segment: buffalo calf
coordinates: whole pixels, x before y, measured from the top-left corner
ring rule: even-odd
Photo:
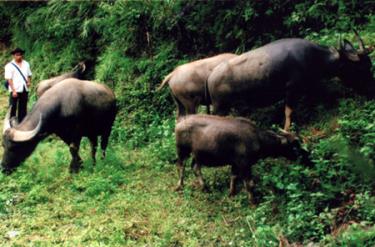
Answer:
[[[257,128],[254,123],[244,118],[230,118],[206,115],[189,115],[177,123],[175,130],[177,151],[178,158],[177,167],[179,178],[177,189],[182,189],[184,177],[184,161],[193,155],[193,169],[200,185],[205,189],[205,184],[201,172],[201,166],[218,166],[231,165],[230,194],[231,196],[235,195],[235,183],[238,178],[243,181],[248,193],[250,203],[253,202],[252,196],[251,165],[255,164],[260,158],[283,156],[291,160],[295,160],[301,157],[303,162],[309,162],[308,153],[302,149],[297,138],[291,134],[286,132],[276,133],[272,131]]]

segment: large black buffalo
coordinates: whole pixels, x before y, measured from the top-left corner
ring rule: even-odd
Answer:
[[[79,153],[79,148],[82,137],[88,137],[92,146],[92,155],[95,164],[96,149],[98,141],[98,137],[101,136],[101,146],[104,156],[112,126],[116,115],[116,102],[114,93],[105,85],[89,81],[84,81],[70,78],[62,81],[43,93],[30,112],[20,124],[16,126],[11,126],[11,122],[9,118],[9,111],[4,121],[3,138],[4,155],[1,164],[4,173],[10,173],[33,152],[39,142],[45,137],[51,134],[56,134],[69,146],[72,157],[70,168],[70,172],[78,172],[82,162]]]
[[[240,106],[257,107],[269,105],[281,99],[285,99],[285,122],[284,129],[288,130],[290,126],[292,110],[301,96],[309,92],[320,79],[325,78],[339,77],[344,84],[369,97],[375,97],[375,83],[371,69],[372,65],[368,55],[372,49],[367,49],[359,35],[355,33],[359,43],[359,47],[357,51],[348,40],[340,40],[338,48],[318,45],[307,40],[295,38],[287,39],[282,39],[248,52],[222,63],[214,68],[207,81],[207,85],[213,106],[213,114],[226,115],[232,107]]]

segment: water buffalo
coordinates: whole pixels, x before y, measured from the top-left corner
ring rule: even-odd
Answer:
[[[257,162],[260,158],[283,156],[294,161],[301,156],[301,161],[307,165],[311,165],[307,151],[302,149],[297,138],[288,132],[282,132],[279,134],[272,131],[257,128],[254,123],[247,119],[243,118],[230,118],[208,115],[190,115],[185,117],[177,123],[175,130],[177,153],[178,158],[177,163],[177,168],[179,175],[179,179],[177,189],[182,189],[184,176],[184,162],[192,153],[193,159],[193,169],[200,185],[205,189],[205,184],[201,172],[201,166],[216,166],[231,165],[230,196],[235,195],[235,183],[237,178],[241,178],[248,192],[250,203],[252,200],[251,166]]]
[[[16,126],[10,126],[9,111],[4,121],[3,136],[3,141],[4,153],[1,165],[4,173],[10,173],[33,152],[39,142],[45,137],[51,134],[55,134],[61,138],[69,146],[72,157],[70,168],[70,172],[78,172],[82,162],[79,153],[79,148],[82,137],[88,137],[91,143],[92,149],[92,157],[95,164],[95,158],[98,136],[101,136],[101,146],[104,158],[110,132],[116,115],[116,102],[114,93],[105,85],[89,81],[83,81],[71,78],[62,81],[45,92],[38,100],[22,122]]]
[[[79,62],[73,69],[72,72],[70,72],[45,80],[41,81],[37,86],[37,94],[38,98],[47,90],[56,84],[66,79],[71,78],[82,79],[84,71],[85,73],[86,68],[85,64],[83,62]]]
[[[345,84],[362,93],[372,97],[375,95],[375,83],[371,70],[371,62],[369,57],[370,49],[366,49],[362,40],[356,32],[356,36],[359,41],[359,50],[355,49],[349,41],[340,39],[339,48],[321,46],[306,40],[296,38],[282,39],[248,52],[222,63],[215,68],[210,75],[207,82],[208,91],[213,105],[214,114],[226,115],[231,107],[242,106],[257,107],[269,105],[281,99],[285,99],[285,122],[284,129],[288,130],[290,126],[292,110],[300,96],[309,92],[318,81],[323,78],[339,77]]]
[[[179,66],[174,71],[167,75],[161,84],[158,89],[159,90],[166,84],[168,83],[171,90],[172,96],[177,105],[177,118],[178,118],[187,114],[192,114],[196,113],[198,106],[202,104],[207,106],[207,111],[209,114],[209,105],[210,103],[206,96],[205,85],[208,77],[213,69],[222,62],[237,56],[237,55],[229,53],[225,53],[215,56],[199,60]]]

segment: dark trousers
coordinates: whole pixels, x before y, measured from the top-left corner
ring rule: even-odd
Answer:
[[[12,93],[10,93],[9,104],[11,107],[11,111],[10,116],[11,118],[17,115],[15,114],[18,112],[17,119],[19,123],[23,120],[26,115],[27,111],[28,92],[25,89],[24,92],[18,93],[17,92],[18,95],[15,99],[12,95]]]

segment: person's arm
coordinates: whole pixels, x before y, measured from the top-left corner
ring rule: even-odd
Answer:
[[[27,87],[30,88],[31,84],[31,79],[32,73],[30,68],[30,64],[28,67],[27,83]]]
[[[5,79],[8,81],[10,89],[11,89],[12,95],[13,97],[17,97],[18,95],[13,83],[13,75],[14,71],[8,66],[6,66],[5,69]]]
[[[12,95],[15,99],[18,95],[17,92],[14,87],[13,82],[13,80],[12,79],[8,79],[9,87],[10,87],[12,92]]]

